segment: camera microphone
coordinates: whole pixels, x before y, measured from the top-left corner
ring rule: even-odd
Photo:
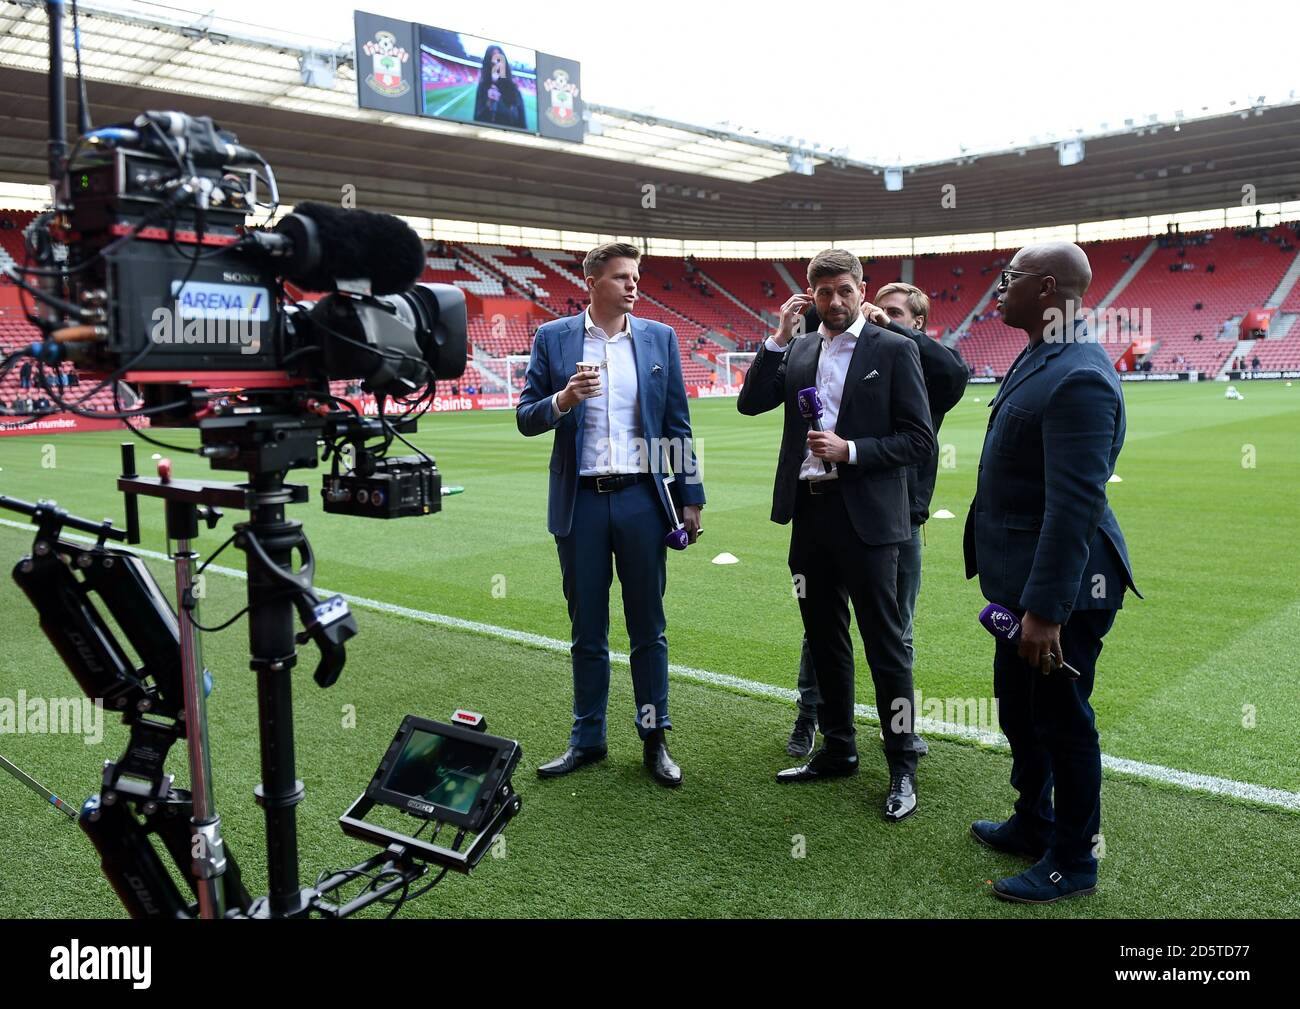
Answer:
[[[407,223],[392,215],[358,210],[347,210],[316,202],[301,203],[270,232],[251,232],[254,242],[273,257],[286,259],[282,272],[293,283],[309,291],[334,290],[342,283],[351,290],[350,281],[369,280],[369,293],[379,297],[408,291],[420,278],[427,262],[422,240]]]
[[[663,479],[670,529],[664,539],[665,546],[675,550],[685,550],[690,542],[689,535],[678,515],[672,495],[671,487],[675,482],[675,476],[671,473],[665,475]]]
[[[990,602],[979,614],[979,621],[992,635],[1013,644],[1019,639],[1021,631],[1021,621],[1009,608]],[[1063,660],[1057,668],[1064,671],[1071,679],[1078,679],[1081,673]]]

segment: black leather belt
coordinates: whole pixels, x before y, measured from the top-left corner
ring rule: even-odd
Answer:
[[[608,493],[621,490],[641,482],[648,480],[650,475],[646,473],[633,473],[631,474],[620,474],[580,476],[580,486],[587,489],[593,489],[600,493]]]
[[[838,478],[813,481],[801,479],[799,483],[801,488],[805,488],[809,494],[816,496],[841,493],[840,481]]]

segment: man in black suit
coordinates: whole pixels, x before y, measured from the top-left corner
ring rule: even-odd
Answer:
[[[911,537],[906,468],[927,459],[935,445],[917,346],[909,339],[866,322],[860,311],[865,295],[860,261],[846,250],[830,249],[818,254],[809,264],[807,294],[791,296],[782,307],[778,332],[766,341],[749,369],[737,404],[741,414],[754,415],[785,405],[784,428],[774,485],[772,520],[781,524],[793,521],[789,563],[821,695],[817,713],[825,743],[805,765],[779,772],[779,783],[853,775],[858,769],[854,724],[854,666],[849,628],[849,602],[853,605],[872,674],[891,778],[884,809],[887,820],[900,820],[916,810],[916,755],[912,730],[913,685],[898,606],[897,579],[899,545]],[[819,432],[799,412],[798,391],[815,386],[825,408]],[[803,310],[815,303],[822,323],[816,334],[793,340]]]
[[[962,398],[971,372],[959,355],[925,333],[930,310],[930,299],[922,290],[906,282],[891,282],[878,289],[874,304],[864,303],[861,310],[868,321],[912,340],[917,345],[930,411],[931,422],[936,438],[944,417]],[[923,545],[921,526],[927,521],[937,475],[938,453],[937,447],[924,462],[908,467],[907,480],[912,529],[910,538],[899,546],[898,583],[898,603],[908,661],[914,664],[913,630],[915,609],[921,581]],[[817,725],[816,714],[820,695],[806,639],[802,648],[799,672],[797,715],[786,749],[791,756],[804,757],[813,750]],[[813,308],[804,315],[805,329],[815,329],[821,322]],[[929,747],[918,734],[914,742],[918,755],[926,755]]]

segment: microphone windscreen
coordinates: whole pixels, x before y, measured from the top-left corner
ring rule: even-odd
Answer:
[[[320,257],[313,269],[289,279],[309,290],[319,291],[333,289],[339,280],[369,279],[374,296],[405,292],[418,281],[424,270],[426,259],[422,241],[409,225],[395,216],[361,210],[347,210],[316,202],[308,202],[295,206],[294,213],[310,219],[316,226]]]
[[[669,531],[665,538],[665,545],[674,550],[685,550],[689,544],[689,535],[685,528],[679,527]]]
[[[823,411],[819,395],[815,387],[808,387],[798,391],[797,400],[799,411],[804,418],[809,419],[820,417]]]
[[[1020,620],[1007,608],[998,604],[991,603],[986,605],[979,615],[979,622],[992,634],[1007,641],[1014,641],[1018,638],[1020,631]]]

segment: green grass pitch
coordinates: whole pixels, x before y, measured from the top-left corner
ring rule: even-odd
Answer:
[[[474,112],[477,89],[477,84],[468,84],[451,87],[434,89],[425,89],[423,96],[423,109],[425,115],[451,119],[471,124],[475,122]],[[537,127],[537,100],[534,94],[522,93],[525,114],[526,130],[535,131]]]
[[[659,789],[641,768],[627,667],[613,668],[609,760],[562,780],[538,782],[532,768],[562,750],[570,723],[570,663],[563,652],[356,606],[360,629],[339,684],[323,691],[309,678],[315,651],[308,645],[294,679],[298,773],[308,788],[298,815],[303,881],[366,858],[368,848],[343,836],[335,819],[360,792],[404,713],[442,718],[461,705],[486,712],[491,730],[521,740],[525,755],[516,783],[525,805],[506,831],[503,858],[488,857],[470,878],[451,877],[402,916],[1285,916],[1300,916],[1300,813],[1107,772],[1103,798],[1104,855],[1098,896],[1037,910],[1006,906],[990,896],[990,881],[1022,865],[978,846],[966,834],[970,821],[1010,811],[1007,752],[935,735],[920,767],[918,815],[896,826],[879,817],[886,779],[874,725],[859,725],[863,767],[858,777],[799,787],[776,786],[792,708],[756,691],[673,678],[671,744],[686,777],[678,792]],[[1094,697],[1105,754],[1295,793],[1300,790],[1300,701],[1294,657],[1300,653],[1300,386],[1246,384],[1244,401],[1226,401],[1220,384],[1126,386],[1129,434],[1109,496],[1127,536],[1144,601],[1130,600],[1105,644]],[[569,631],[554,543],[544,529],[548,437],[522,439],[506,412],[426,417],[417,440],[437,457],[446,482],[467,488],[436,517],[383,524],[321,514],[316,470],[295,474],[312,488],[313,504],[294,507],[316,549],[320,587],[565,641]],[[780,419],[739,417],[733,400],[691,403],[708,496],[701,544],[669,557],[668,632],[671,663],[793,688],[801,629],[786,564],[789,530],[767,520]],[[916,683],[926,698],[990,698],[992,641],[974,620],[983,600],[962,574],[960,543],[992,388],[972,386],[939,435],[952,467],[941,469],[934,506],[957,516],[929,522],[916,632]],[[123,913],[81,831],[8,776],[0,773],[0,916],[119,916]],[[262,820],[251,793],[259,778],[255,694],[244,621],[203,641],[216,684],[210,706],[217,809],[252,893],[265,890]],[[120,434],[0,439],[0,493],[22,498],[49,497],[83,517],[123,514],[114,486]],[[0,697],[76,697],[77,687],[41,633],[26,599],[8,577],[0,579]],[[99,746],[70,735],[0,735],[0,752],[73,803],[95,790],[102,761],[120,755],[126,733],[111,719]],[[202,620],[213,625],[242,606],[243,582],[211,575]],[[30,533],[0,525],[0,554],[6,571],[30,546]],[[160,505],[141,499],[146,548],[164,549]],[[610,647],[627,651],[615,584]],[[177,476],[211,475],[194,456],[176,457]],[[236,515],[202,538],[206,554],[225,538]],[[184,784],[184,749],[175,747],[168,767]],[[872,698],[859,649],[858,699]],[[740,559],[729,567],[709,563],[724,550]],[[169,569],[152,565],[169,597]],[[140,445],[144,472],[155,449]],[[217,562],[243,567],[231,550]],[[193,444],[192,431],[164,435]]]

